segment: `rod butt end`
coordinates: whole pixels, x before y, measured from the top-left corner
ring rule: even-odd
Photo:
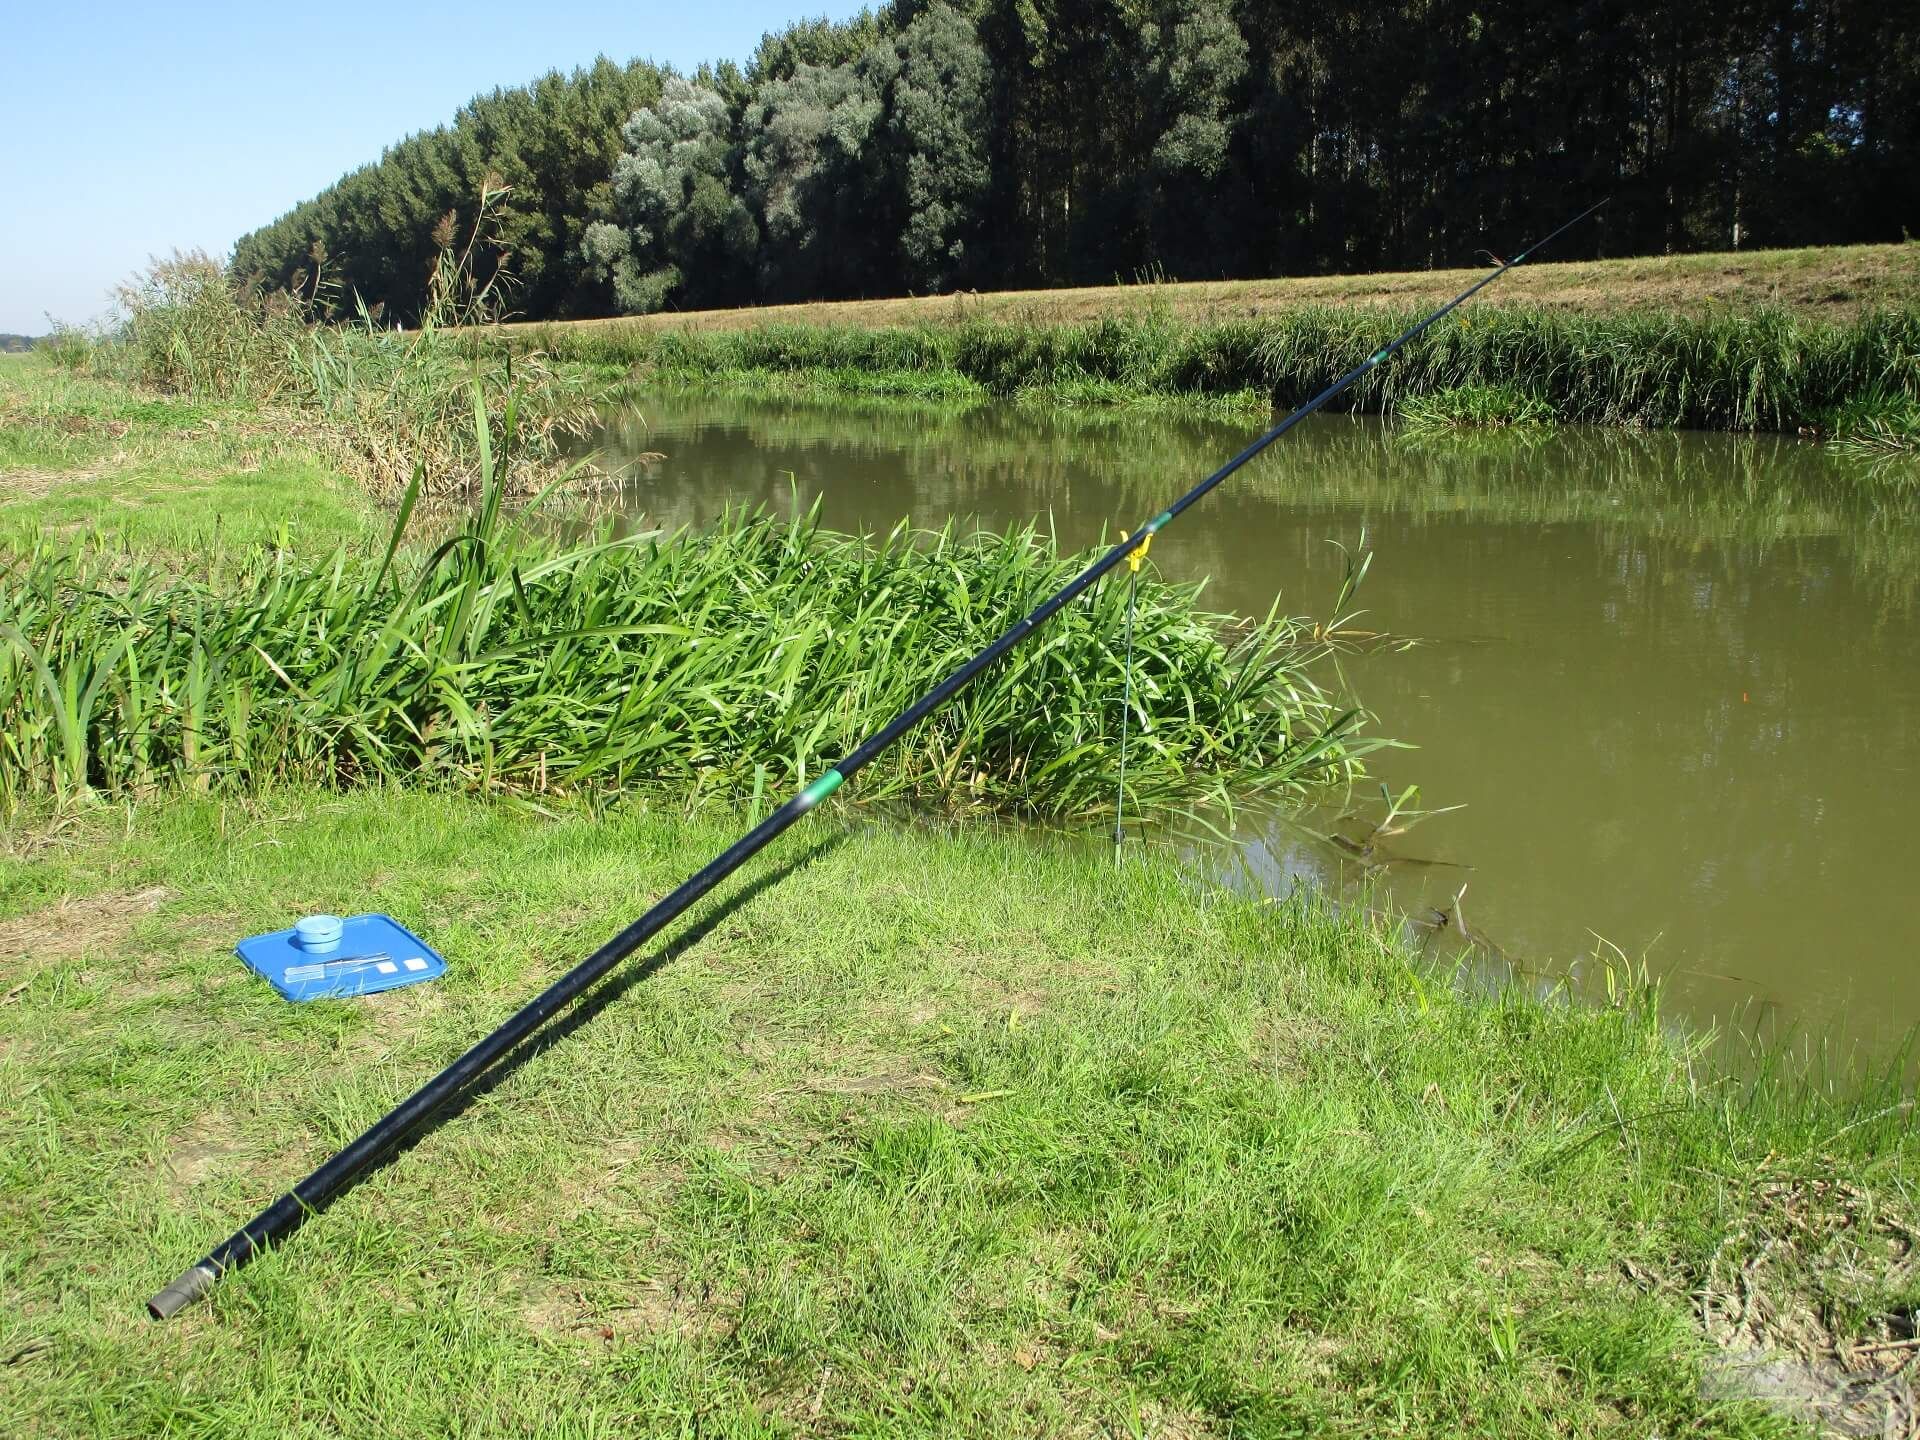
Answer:
[[[217,1273],[206,1264],[196,1264],[146,1302],[149,1317],[157,1321],[170,1319],[188,1305],[205,1296],[218,1279]]]

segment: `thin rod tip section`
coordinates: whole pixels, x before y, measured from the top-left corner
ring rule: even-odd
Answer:
[[[216,1272],[206,1264],[197,1264],[184,1272],[173,1282],[146,1302],[148,1314],[154,1321],[165,1321],[207,1294],[219,1278]]]

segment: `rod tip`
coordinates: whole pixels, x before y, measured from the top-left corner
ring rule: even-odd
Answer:
[[[171,1284],[159,1292],[147,1302],[147,1311],[152,1319],[158,1321],[170,1319],[183,1308],[206,1295],[218,1279],[217,1273],[207,1265],[197,1264],[183,1273]]]

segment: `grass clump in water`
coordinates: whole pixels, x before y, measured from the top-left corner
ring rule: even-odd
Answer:
[[[1059,586],[1082,565],[1032,529],[1011,535],[895,532],[877,541],[741,513],[699,533],[598,533],[564,544],[503,513],[497,485],[458,533],[425,554],[399,548],[405,506],[385,557],[342,551],[317,564],[262,550],[210,581],[71,545],[40,545],[0,571],[0,778],[6,798],[141,793],[166,785],[245,791],[284,783],[428,782],[485,791],[656,788],[695,803],[714,795],[766,797],[809,781]],[[1195,586],[1167,585],[1147,574],[1135,624],[1130,809],[1279,791],[1349,777],[1371,742],[1354,737],[1358,714],[1322,689],[1310,672],[1326,649],[1309,627],[1275,615],[1255,624],[1204,612]],[[862,775],[861,794],[1054,817],[1085,816],[1110,805],[1122,690],[1123,586],[1106,585],[1081,600]]]
[[[1827,436],[1829,446],[1840,452],[1870,459],[1920,455],[1920,397],[1881,388],[1833,408],[1820,427]]]
[[[1489,385],[1473,384],[1409,396],[1398,404],[1397,417],[1404,428],[1415,433],[1465,429],[1545,427],[1554,424],[1558,417],[1551,403],[1512,385]]]

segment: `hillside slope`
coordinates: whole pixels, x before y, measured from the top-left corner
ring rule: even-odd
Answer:
[[[543,328],[566,330],[632,325],[652,329],[734,329],[780,323],[881,327],[964,319],[996,319],[1060,325],[1163,305],[1184,320],[1203,321],[1255,316],[1307,305],[1437,303],[1466,287],[1480,270],[1454,269],[1343,276],[1173,283],[998,292],[680,312],[592,321],[543,322]],[[1501,281],[1499,303],[1598,312],[1637,308],[1698,312],[1714,306],[1781,306],[1802,313],[1841,319],[1875,306],[1920,303],[1920,244],[1901,244],[1697,254],[1564,263],[1530,262]]]

